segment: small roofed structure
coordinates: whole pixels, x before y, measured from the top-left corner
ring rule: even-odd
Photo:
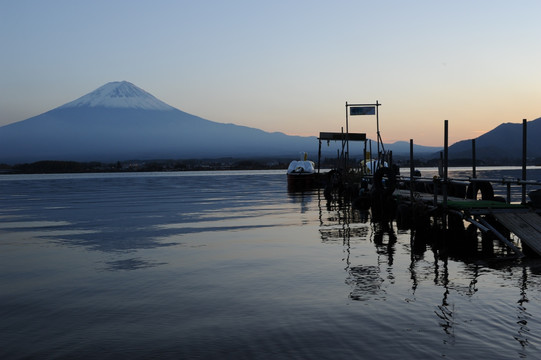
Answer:
[[[321,154],[321,145],[322,141],[342,141],[342,155],[349,141],[359,141],[366,142],[366,133],[355,133],[333,132],[321,132],[318,138],[319,142],[318,159],[318,173],[320,172]]]

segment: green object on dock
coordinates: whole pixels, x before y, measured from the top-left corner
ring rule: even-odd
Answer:
[[[504,202],[489,200],[464,200],[458,201],[450,200],[447,202],[447,206],[452,209],[460,210],[477,209],[526,209],[525,205],[517,204],[509,204]]]

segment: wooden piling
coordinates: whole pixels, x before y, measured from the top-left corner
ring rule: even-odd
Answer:
[[[522,164],[522,180],[525,181],[527,177],[526,171],[527,159],[527,120],[523,118],[523,131]],[[522,184],[522,204],[526,204],[526,184]]]
[[[413,201],[414,185],[414,170],[413,143],[413,139],[410,139],[410,197],[411,201]]]
[[[472,178],[476,178],[476,140],[474,139],[472,139]]]
[[[448,120],[444,120],[444,150],[443,179],[443,188],[442,186],[443,203],[444,215],[442,220],[444,228],[446,228],[447,222],[447,216],[446,212],[447,208],[447,201],[448,179]]]

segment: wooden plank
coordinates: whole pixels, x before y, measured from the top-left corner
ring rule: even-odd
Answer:
[[[505,213],[493,213],[494,217],[509,230],[515,234],[527,245],[538,254],[541,255],[541,217],[537,214],[532,212],[526,213],[509,212]]]
[[[523,220],[533,227],[540,233],[541,233],[541,216],[536,213],[530,212],[528,213],[524,213],[520,215]]]

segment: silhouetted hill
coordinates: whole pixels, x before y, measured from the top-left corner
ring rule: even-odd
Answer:
[[[317,154],[318,144],[316,137],[289,136],[282,133],[271,133],[249,127],[213,122],[187,113],[167,105],[143,90],[128,82],[115,82],[107,84],[76,100],[37,116],[15,123],[0,127],[0,162],[9,163],[31,162],[42,160],[105,161],[135,159],[186,158],[206,158],[230,156],[236,157],[279,156],[297,157],[299,152],[306,151],[312,154]]]
[[[318,152],[318,141],[316,137],[291,136],[277,132],[271,133],[248,127],[214,122],[186,113],[163,102],[129,82],[110,82],[75,100],[35,117],[0,127],[0,163],[15,164],[45,160],[68,161],[95,161],[110,162],[134,159],[142,160],[163,159],[194,159],[227,157],[244,158],[297,158],[300,152],[308,152],[310,157],[315,160]],[[409,142],[397,142],[385,145],[386,150],[392,150],[396,156],[409,154]],[[335,158],[340,142],[322,145],[322,157]],[[415,145],[415,154],[434,153],[438,148]],[[350,146],[352,158],[362,156],[362,146],[357,143]]]
[[[522,123],[503,123],[492,130],[484,134],[476,139],[476,159],[494,162],[507,162],[520,160],[522,156]],[[541,157],[541,124],[541,117],[540,118],[527,122],[527,154],[529,158]],[[449,147],[449,159],[457,159],[461,158],[468,159],[472,159],[472,139],[458,142]]]

